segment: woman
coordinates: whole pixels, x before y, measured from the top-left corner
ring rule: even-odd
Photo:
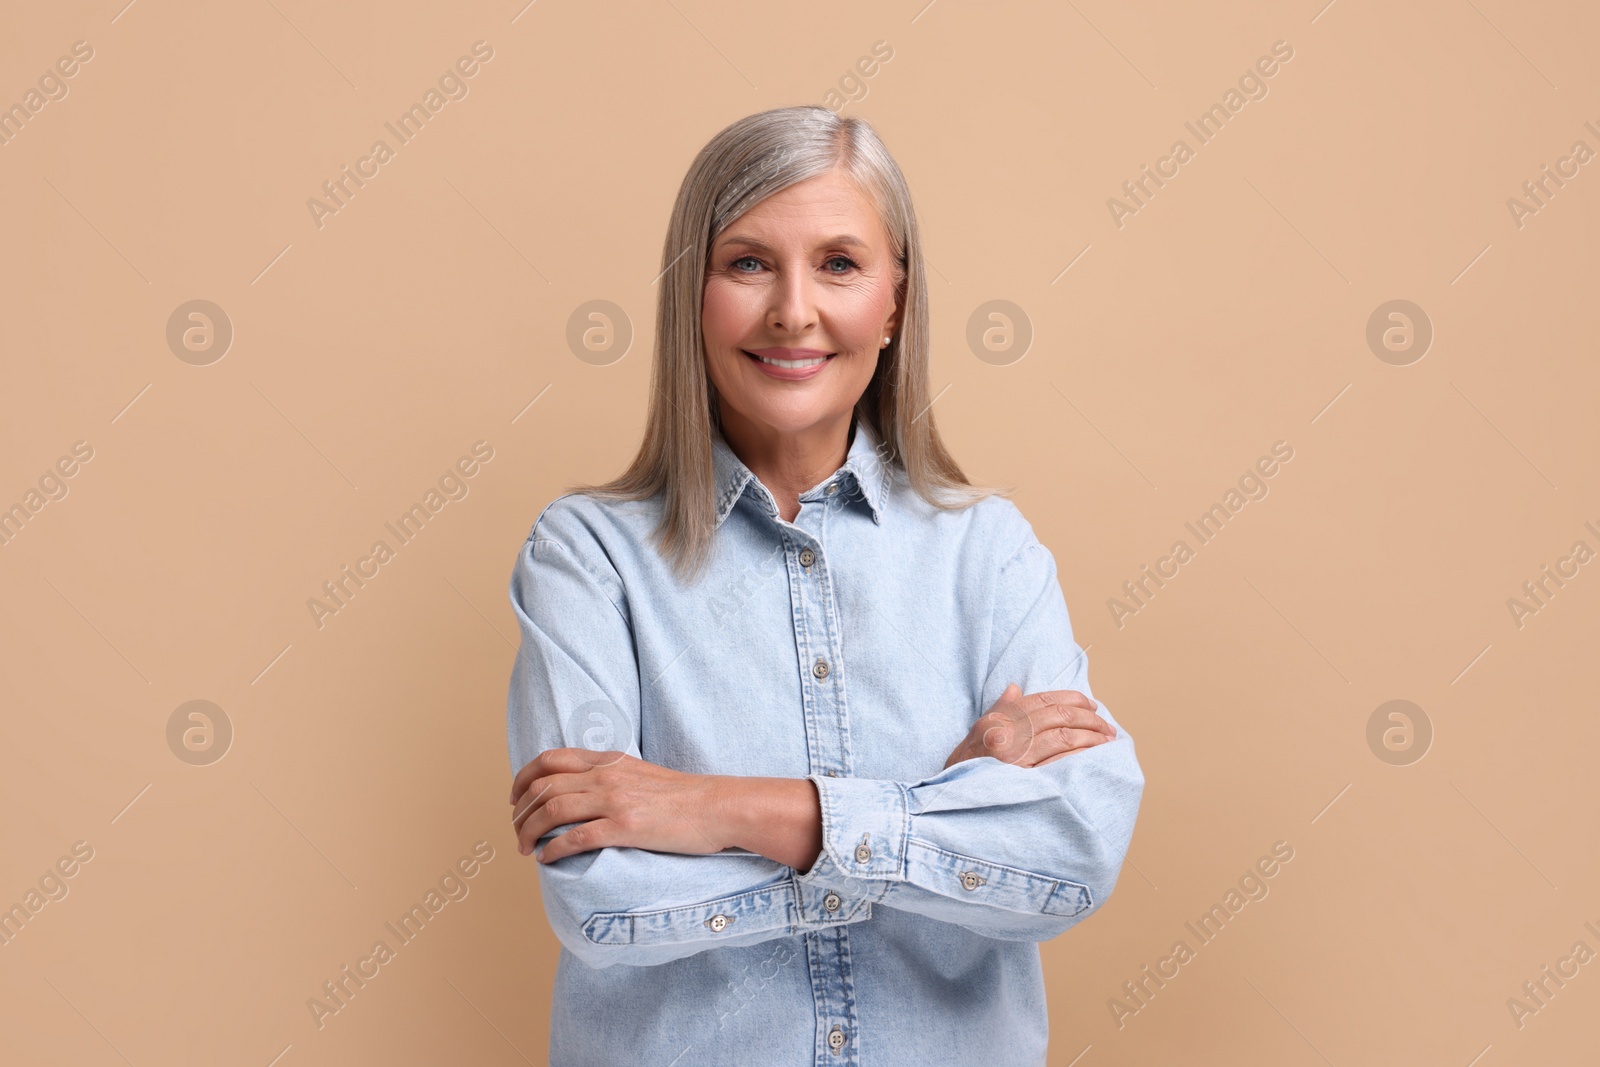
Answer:
[[[549,1053],[554,1065],[1041,1064],[1048,1027],[1038,943],[1062,933],[1100,906],[1114,888],[1144,788],[1132,740],[1093,699],[1050,554],[1009,499],[969,483],[941,443],[928,407],[928,309],[918,231],[905,179],[869,125],[814,106],[765,111],[728,126],[699,153],[680,188],[663,254],[652,395],[645,439],[629,471],[607,485],[576,487],[544,508],[523,547],[509,589],[523,633],[507,702],[513,814],[523,854],[538,850],[544,908],[561,945]]]

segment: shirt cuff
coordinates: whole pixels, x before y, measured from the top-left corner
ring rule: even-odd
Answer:
[[[810,870],[795,877],[804,897],[812,890],[837,894],[846,902],[883,900],[893,884],[905,880],[909,819],[908,795],[903,784],[893,781],[836,777],[820,773],[805,776],[816,786],[820,800],[823,846]]]

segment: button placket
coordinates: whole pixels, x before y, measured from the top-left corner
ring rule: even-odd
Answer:
[[[838,521],[840,503],[847,497],[841,479],[833,479],[820,494],[827,506],[802,508],[794,523],[807,542],[789,555],[789,587],[792,608],[810,767],[814,773],[838,779],[849,774],[850,761],[844,674],[838,670],[842,651],[832,566],[822,566],[828,549],[826,535],[830,522]],[[840,919],[861,904],[834,888],[820,886],[807,890],[806,909],[813,925],[806,935],[813,984],[816,1054],[823,1063],[854,1064],[858,1058],[851,1036],[858,1023],[850,947],[851,924]]]
[[[850,1038],[859,1022],[849,946],[851,925],[839,924],[812,931],[806,935],[809,960],[814,978],[816,1062],[856,1064],[860,1055],[851,1046]]]

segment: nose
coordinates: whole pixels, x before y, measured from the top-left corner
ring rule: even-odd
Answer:
[[[812,283],[804,266],[784,269],[771,290],[771,301],[767,313],[767,326],[773,333],[800,335],[817,324],[815,296]]]

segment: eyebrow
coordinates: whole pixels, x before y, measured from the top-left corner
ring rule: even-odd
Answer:
[[[718,245],[741,245],[769,254],[774,251],[771,247],[752,237],[737,235],[717,241]],[[845,246],[867,248],[866,242],[850,234],[841,234],[819,241],[818,246]]]

